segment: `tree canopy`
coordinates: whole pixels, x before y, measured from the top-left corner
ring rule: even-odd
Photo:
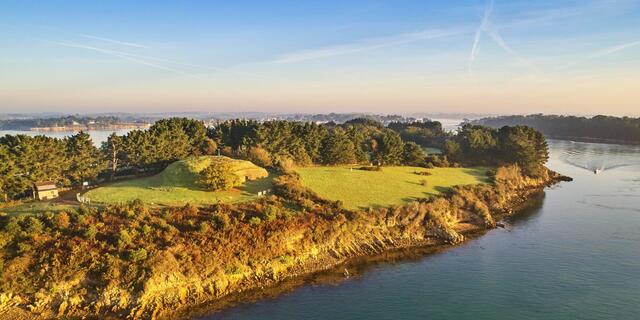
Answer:
[[[198,183],[205,188],[212,191],[223,190],[227,190],[232,188],[240,183],[239,177],[233,172],[232,162],[220,159],[218,159],[211,162],[211,164],[201,171]]]
[[[158,121],[147,130],[133,130],[124,135],[111,134],[99,149],[95,147],[88,134],[83,132],[61,139],[42,136],[8,135],[0,138],[0,192],[5,200],[29,196],[33,182],[52,181],[62,186],[72,186],[106,177],[144,172],[160,171],[172,162],[191,156],[222,153],[229,156],[250,160],[266,167],[290,168],[293,164],[303,166],[313,164],[335,165],[356,163],[382,165],[427,165],[448,166],[452,163],[467,165],[496,165],[518,163],[526,174],[534,176],[540,174],[548,157],[548,147],[542,135],[532,128],[520,126],[497,129],[478,125],[464,125],[455,136],[444,132],[440,123],[431,121],[402,123],[394,122],[385,127],[382,123],[366,118],[354,119],[343,124],[302,122],[277,120],[273,121],[231,120],[220,122],[207,129],[202,121],[183,118],[171,118]],[[421,147],[434,146],[442,147],[444,155],[426,156]]]

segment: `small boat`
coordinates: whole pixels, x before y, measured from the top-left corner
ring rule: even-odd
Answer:
[[[595,169],[594,172],[594,174],[598,174],[603,170],[599,169]]]

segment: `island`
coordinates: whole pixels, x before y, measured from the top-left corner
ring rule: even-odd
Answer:
[[[457,245],[479,233],[498,227],[502,218],[514,214],[545,187],[570,178],[545,168],[549,151],[543,134],[527,126],[506,126],[499,129],[468,124],[452,135],[434,121],[384,124],[371,119],[356,118],[342,124],[288,121],[227,120],[207,128],[202,121],[184,118],[170,118],[157,121],[146,130],[134,130],[124,135],[113,134],[97,149],[84,131],[63,139],[42,136],[8,135],[0,138],[0,317],[21,319],[102,318],[167,319],[183,316],[192,308],[244,291],[277,286],[283,281],[338,266],[354,258],[400,248]],[[59,187],[60,197],[49,200],[32,200],[34,187],[45,181]],[[436,147],[440,153],[425,152]]]
[[[622,144],[640,144],[640,118],[626,117],[620,117],[600,115],[589,117],[535,114],[531,115],[519,115],[503,116],[482,118],[477,120],[471,121],[472,124],[484,125],[496,128],[507,126],[523,125],[531,127],[541,132],[547,137],[556,139],[586,142],[592,142]]]

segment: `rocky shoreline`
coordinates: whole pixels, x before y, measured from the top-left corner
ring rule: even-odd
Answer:
[[[388,247],[380,251],[374,250],[370,252],[341,260],[327,260],[290,273],[278,281],[270,280],[256,283],[255,287],[251,287],[240,291],[230,293],[210,301],[195,302],[193,306],[170,312],[163,312],[159,319],[192,318],[199,318],[245,303],[249,303],[268,298],[273,298],[279,295],[290,292],[298,288],[312,283],[317,284],[339,283],[345,280],[344,271],[348,269],[351,277],[359,275],[362,271],[354,273],[352,265],[360,265],[369,266],[383,263],[421,259],[426,255],[445,251],[466,242],[482,236],[494,228],[464,223],[456,226],[456,231],[462,235],[465,239],[457,243],[452,243],[438,239],[428,239],[404,241],[397,241],[394,246]],[[516,216],[530,205],[529,202],[535,194],[542,193],[545,187],[549,187],[562,181],[572,181],[572,178],[560,175],[556,176],[540,187],[536,187],[524,190],[511,200],[508,207],[504,211],[495,213],[494,218],[498,221]],[[504,223],[499,223],[497,227],[504,227]]]

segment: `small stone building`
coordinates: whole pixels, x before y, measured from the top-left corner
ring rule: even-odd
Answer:
[[[59,196],[57,187],[54,182],[50,181],[44,181],[46,182],[41,182],[34,184],[34,198],[41,200],[48,200],[56,198]]]

